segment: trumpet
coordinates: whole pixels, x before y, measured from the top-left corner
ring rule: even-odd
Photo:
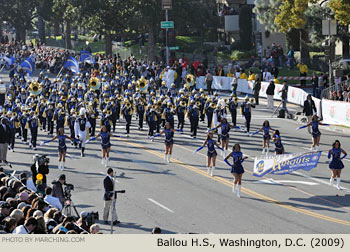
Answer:
[[[96,90],[100,88],[101,84],[100,80],[98,78],[94,77],[92,77],[89,81],[89,85],[90,89],[92,89]]]
[[[38,82],[34,82],[30,84],[29,88],[29,92],[34,95],[38,95],[42,92],[42,88]]]
[[[186,84],[191,87],[192,86],[195,84],[195,79],[193,75],[191,74],[187,74],[186,77]]]
[[[146,92],[148,88],[148,81],[144,78],[140,78],[137,82],[137,88],[142,92]]]

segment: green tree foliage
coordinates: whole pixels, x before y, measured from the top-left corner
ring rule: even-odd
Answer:
[[[329,2],[329,6],[335,14],[335,19],[341,24],[345,26],[346,26],[350,25],[350,0],[332,0]]]
[[[0,4],[0,9],[1,9],[0,13],[3,21],[7,21],[11,26],[15,27],[16,31],[16,39],[20,41],[25,41],[26,35],[26,31],[32,28],[32,21],[35,16],[35,9],[37,5],[37,0],[12,0],[10,1],[6,0],[2,0]]]
[[[260,23],[265,25],[265,29],[271,32],[277,32],[279,29],[278,25],[275,23],[275,19],[283,0],[256,0],[254,1],[255,7],[254,5],[253,11],[256,15],[258,20]]]
[[[135,14],[136,0],[130,0],[126,1],[122,0],[85,0],[82,7],[83,13],[84,24],[90,29],[98,34],[101,34],[105,36],[106,55],[112,55],[112,36],[118,33],[122,34],[126,32],[129,28],[129,23],[132,18]]]

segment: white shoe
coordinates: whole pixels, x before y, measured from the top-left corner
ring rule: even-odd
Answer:
[[[34,146],[33,150],[37,150],[36,146],[35,148]]]
[[[330,179],[330,186],[333,186],[334,184],[334,178],[332,176]]]
[[[65,162],[62,162],[61,169],[63,171],[65,167]]]
[[[14,149],[11,149],[11,152],[14,152]]]
[[[340,185],[339,186],[340,182],[340,178],[336,178],[336,188],[339,190],[341,190]]]
[[[238,184],[233,184],[232,191],[234,193],[236,193],[236,185]]]
[[[212,167],[210,174],[210,176],[214,177],[213,176],[214,173],[215,167]]]
[[[104,158],[101,159],[101,163],[103,166],[104,162]]]
[[[168,154],[167,162],[170,163],[171,156],[169,155]]]
[[[209,176],[211,168],[211,167],[207,167],[207,172]]]
[[[105,163],[105,167],[108,167],[108,164],[109,158],[106,158]]]
[[[265,152],[265,148],[262,149],[262,154],[266,153]]]
[[[240,194],[241,185],[238,185],[237,196],[239,199],[241,197]]]
[[[29,147],[30,148],[32,148],[32,144],[30,142]]]
[[[313,151],[314,149],[315,148],[311,146],[310,149],[310,151]]]

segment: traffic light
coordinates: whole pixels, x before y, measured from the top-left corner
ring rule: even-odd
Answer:
[[[173,47],[176,46],[176,35],[174,30],[170,30],[169,32],[168,30],[168,45],[169,47]]]

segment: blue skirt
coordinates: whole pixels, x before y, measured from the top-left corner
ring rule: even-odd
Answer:
[[[240,164],[234,164],[231,169],[231,173],[243,174],[244,173],[244,169],[242,165]]]
[[[61,147],[61,146],[58,147],[58,151],[61,153],[66,152],[67,148],[66,145],[64,146]]]
[[[343,169],[344,167],[343,162],[340,160],[332,160],[330,164],[329,163],[329,168],[332,169]]]
[[[107,143],[109,144],[101,144],[102,149],[106,150],[106,149],[111,147],[111,143]]]
[[[319,131],[317,132],[312,132],[312,137],[315,138],[316,138],[321,135],[321,132]]]
[[[263,135],[263,139],[266,140],[270,140],[271,138],[271,136],[269,135]]]
[[[173,139],[169,139],[171,140],[165,140],[165,144],[166,146],[170,146],[174,144],[174,143]]]
[[[207,155],[207,157],[210,157],[217,156],[217,152],[216,151],[210,152],[208,150]]]

